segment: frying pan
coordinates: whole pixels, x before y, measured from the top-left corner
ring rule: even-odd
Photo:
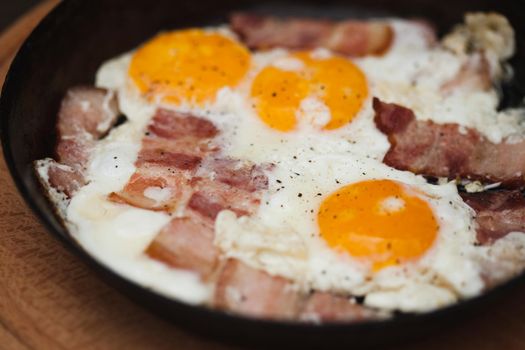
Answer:
[[[68,233],[44,195],[33,173],[32,161],[53,155],[56,118],[60,100],[69,87],[80,84],[93,84],[95,73],[101,62],[135,47],[160,30],[224,23],[232,10],[247,9],[282,15],[305,15],[338,18],[395,16],[425,18],[431,20],[441,34],[460,21],[466,11],[496,11],[508,16],[517,33],[517,53],[512,62],[515,69],[515,79],[504,85],[502,107],[516,106],[523,100],[523,91],[520,82],[525,82],[525,25],[522,16],[525,6],[523,1],[461,0],[380,0],[376,1],[356,0],[350,2],[326,0],[297,3],[290,0],[270,2],[265,1],[205,0],[194,1],[148,0],[69,0],[63,2],[45,18],[25,42],[15,59],[5,81],[0,102],[0,132],[6,161],[16,184],[26,202],[45,225],[48,230],[94,269],[108,282],[136,301],[185,328],[210,337],[240,344],[257,346],[336,347],[348,345],[354,347],[382,345],[417,336],[422,336],[459,320],[499,298],[516,285],[525,281],[523,274],[479,297],[430,313],[418,315],[399,315],[390,320],[349,324],[329,324],[317,325],[249,319],[201,307],[191,306],[162,296],[126,280],[100,264],[84,251]]]

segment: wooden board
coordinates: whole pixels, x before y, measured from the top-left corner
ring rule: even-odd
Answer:
[[[19,196],[8,173],[2,157],[0,164],[0,350],[27,349],[224,349],[232,348],[195,337],[160,319],[129,300],[99,280],[96,275],[53,238],[35,218]],[[475,318],[453,329],[444,325],[443,331],[427,339],[393,348],[401,350],[466,349],[525,349],[525,285],[512,292],[507,299],[485,309]],[[49,0],[26,15],[0,37],[0,85],[9,62],[20,43],[44,14],[59,1]]]

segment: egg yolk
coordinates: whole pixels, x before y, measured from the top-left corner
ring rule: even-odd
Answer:
[[[395,181],[385,180],[369,180],[346,186],[333,193],[322,202],[318,214],[318,222],[321,235],[330,247],[347,253],[356,258],[369,262],[376,271],[384,267],[402,263],[422,256],[432,245],[437,236],[439,228],[435,217],[428,203],[412,192],[408,186]]]
[[[251,60],[249,51],[245,47],[233,40],[221,34],[194,29],[162,33],[145,44],[133,55],[129,70],[129,75],[142,93],[151,99],[158,98],[164,102],[176,104],[183,102],[198,104],[213,100],[218,90],[226,86],[232,87],[238,84],[249,69]]]
[[[324,103],[330,112],[330,120],[322,127],[326,130],[336,129],[348,123],[354,118],[361,108],[364,100],[369,93],[365,76],[361,70],[348,59],[338,56],[333,56],[326,58],[313,58],[311,52],[298,52],[291,56],[302,63],[302,68],[297,70],[285,70],[272,66],[265,67],[255,78],[252,85],[251,93],[256,111],[263,122],[272,128],[284,132],[293,130],[297,125],[297,113],[303,100],[308,97],[315,97]]]

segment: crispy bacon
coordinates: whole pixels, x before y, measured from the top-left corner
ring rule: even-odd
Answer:
[[[82,86],[69,89],[62,102],[58,115],[58,125],[57,123],[59,142],[58,140],[56,151],[59,162],[67,165],[82,171],[89,158],[89,155],[96,140],[105,135],[117,119],[119,113],[117,100],[113,93],[107,90],[93,87],[85,87]]]
[[[158,109],[148,129],[152,133],[160,137],[171,139],[176,139],[190,136],[198,138],[214,138],[218,133],[217,128],[208,120],[191,115],[164,109]]]
[[[136,164],[139,168],[143,163],[150,163],[161,166],[180,169],[181,170],[192,170],[196,168],[201,162],[201,158],[197,156],[192,155],[183,153],[173,152],[166,151],[162,149],[143,149],[140,153],[137,160]]]
[[[477,226],[477,239],[479,243],[484,245],[491,244],[498,239],[503,237],[511,232],[525,232],[525,199],[522,193],[516,190],[500,190],[498,191],[489,191],[474,193],[460,193],[463,199],[476,213],[475,221]]]
[[[191,195],[191,190],[188,186],[190,179],[185,172],[175,169],[170,169],[163,167],[152,165],[154,166],[143,166],[137,169],[123,189],[118,192],[114,192],[109,195],[109,199],[115,202],[128,204],[134,206],[145,209],[154,210],[171,211],[184,204]],[[153,188],[168,191],[169,196],[162,200],[156,200],[145,195],[148,188]]]
[[[315,292],[309,296],[302,308],[300,315],[300,319],[307,321],[321,322],[326,321],[359,321],[369,319],[378,318],[379,316],[376,312],[363,306],[351,301],[349,298],[335,295],[331,293],[323,292]]]
[[[208,160],[204,166],[205,170],[214,172],[216,180],[236,188],[251,192],[268,188],[268,179],[262,170],[265,168],[271,168],[271,166],[260,166],[248,161],[242,161],[229,158],[214,158]]]
[[[48,171],[48,181],[49,185],[57,190],[57,191],[62,192],[68,197],[70,198],[85,182],[84,178],[81,172],[76,169],[66,165],[60,164],[53,160],[50,160]]]
[[[60,137],[82,137],[88,133],[93,139],[97,139],[106,134],[117,118],[119,113],[117,100],[115,96],[112,92],[105,89],[88,86],[80,86],[69,89],[65,97],[62,101],[58,117],[58,129]]]
[[[391,145],[383,160],[385,164],[401,170],[406,170],[419,174],[436,177],[463,178],[491,183],[499,182],[508,187],[523,187],[525,183],[524,179],[525,171],[525,141],[512,143],[505,140],[498,144],[491,142],[474,129],[466,128],[460,129],[459,124],[437,124],[431,121],[417,121],[412,110],[395,104],[385,103],[374,97],[373,105],[375,112],[375,123],[382,132],[387,135]]]
[[[165,226],[148,247],[146,253],[151,257],[174,267],[194,271],[198,273],[205,278],[212,274],[217,263],[219,254],[219,250],[213,243],[214,233],[212,225],[205,221],[193,216],[172,219],[168,226]]]
[[[155,151],[161,151],[172,153],[186,154],[202,158],[218,150],[217,146],[213,144],[213,139],[204,139],[193,137],[186,137],[175,140],[161,138],[151,135],[145,137],[142,141],[142,148],[141,152]]]
[[[93,146],[95,141],[83,138],[70,137],[72,138],[63,138],[57,143],[56,150],[57,159],[62,163],[74,168],[81,172],[83,171],[89,159],[91,152]]]
[[[235,210],[238,214],[243,213],[250,213],[254,212],[260,203],[259,193],[250,192],[224,183],[212,177],[194,177],[191,182],[194,187],[195,191],[200,193],[208,197],[207,201],[218,203],[223,207],[231,210],[236,208],[239,210]]]
[[[62,101],[58,115],[58,140],[56,148],[56,162],[50,164],[48,171],[48,185],[70,197],[82,186],[86,183],[83,174],[93,148],[97,140],[108,132],[115,122],[119,114],[117,101],[113,93],[104,89],[80,86],[72,88],[68,91]]]
[[[206,218],[213,220],[215,220],[220,211],[221,211],[227,208],[220,203],[216,201],[214,201],[206,194],[199,192],[193,194],[188,203],[188,207],[193,210],[197,212]]]
[[[216,150],[208,145],[212,137],[219,132],[212,123],[202,118],[163,109],[158,109],[149,125],[148,130],[142,142],[142,147],[135,164],[137,169],[127,184],[121,191],[110,194],[109,199],[116,202],[124,203],[146,209],[155,210],[171,211],[185,205],[194,190],[192,179],[194,172],[201,162],[202,158]],[[165,189],[169,191],[170,196],[164,200],[158,201],[146,196],[145,191],[149,188]]]
[[[165,154],[169,155],[170,153],[198,157],[203,157],[212,152],[217,151],[217,148],[211,144],[211,140],[218,134],[218,129],[209,121],[203,118],[164,109],[158,109],[148,127],[148,131],[143,141],[143,146],[141,152],[142,158],[146,157],[151,161],[160,160],[161,156]],[[156,156],[149,152],[158,152]],[[198,163],[195,159],[193,163]]]
[[[188,203],[188,208],[213,221],[214,221],[221,210],[231,210],[238,216],[248,215],[251,213],[246,210],[235,207],[235,206],[243,203],[237,203],[229,198],[229,200],[215,192],[211,192],[207,193],[199,191],[193,194]]]
[[[278,47],[293,49],[312,49],[323,47],[345,55],[360,56],[381,54],[387,51],[393,40],[394,32],[390,25],[381,21],[368,21],[350,20],[338,22],[328,20],[299,18],[280,18],[249,13],[234,13],[230,19],[230,26],[242,39],[248,47],[256,49],[264,49]]]
[[[294,290],[291,282],[281,277],[272,276],[265,272],[250,267],[238,260],[234,259],[228,259],[217,280],[213,303],[216,307],[248,316],[257,318],[284,319],[290,319],[295,318],[298,314],[302,297],[300,293]]]

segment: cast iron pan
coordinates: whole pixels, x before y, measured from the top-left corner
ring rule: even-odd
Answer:
[[[20,50],[8,74],[0,99],[1,134],[6,161],[16,184],[27,203],[51,232],[98,272],[107,281],[135,300],[184,327],[200,334],[231,342],[262,347],[270,346],[337,347],[347,345],[355,347],[386,344],[423,335],[459,320],[498,297],[517,284],[525,281],[524,274],[480,297],[432,313],[419,315],[400,315],[391,320],[356,324],[336,324],[314,325],[252,320],[198,307],[191,306],[160,296],[117,275],[98,263],[80,248],[54,214],[53,209],[42,192],[33,173],[32,164],[34,160],[52,156],[55,142],[55,122],[60,100],[69,87],[79,84],[92,84],[96,70],[103,61],[133,48],[159,31],[167,29],[223,23],[232,9],[255,9],[263,12],[287,15],[307,15],[339,18],[381,16],[421,17],[431,20],[441,33],[450,29],[453,24],[461,22],[464,12],[476,10],[497,11],[507,16],[517,32],[518,50],[513,62],[517,79],[504,87],[503,106],[512,106],[522,102],[523,94],[518,82],[525,82],[525,24],[522,17],[525,4],[518,0],[499,1],[485,0],[421,0],[371,1],[364,0],[344,1],[304,1],[300,5],[290,0],[277,2],[218,0],[154,0],[69,0],[61,3],[35,30]]]

